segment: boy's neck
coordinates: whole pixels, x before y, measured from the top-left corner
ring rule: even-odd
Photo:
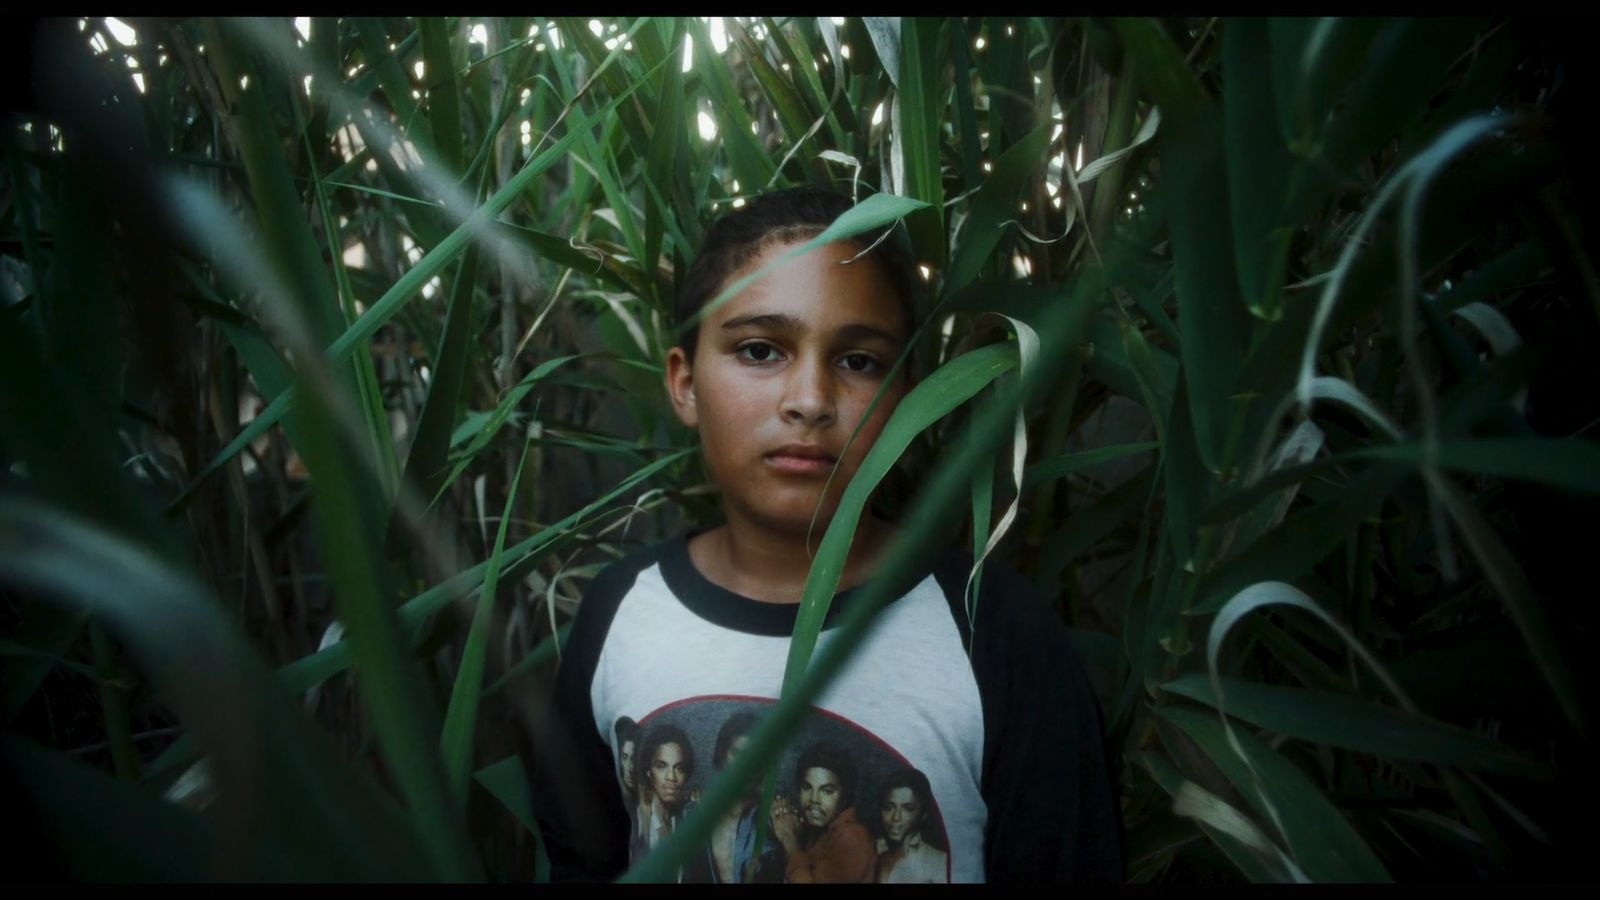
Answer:
[[[814,535],[809,553],[804,535],[775,534],[761,529],[738,528],[722,525],[696,536],[688,544],[689,555],[697,570],[712,583],[742,596],[768,603],[791,604],[800,602],[816,549],[824,530],[819,528]],[[839,583],[840,591],[865,580],[892,530],[888,523],[869,516],[861,520]]]

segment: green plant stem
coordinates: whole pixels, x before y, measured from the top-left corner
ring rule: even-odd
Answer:
[[[95,672],[99,685],[106,733],[116,775],[122,780],[131,782],[139,779],[140,765],[134,745],[128,701],[128,694],[123,671],[110,638],[99,621],[91,621],[89,627]]]

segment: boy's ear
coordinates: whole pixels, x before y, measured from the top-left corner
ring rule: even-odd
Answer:
[[[669,349],[666,359],[665,381],[668,393],[677,416],[683,424],[691,428],[699,427],[694,391],[692,364],[683,349],[675,346]]]

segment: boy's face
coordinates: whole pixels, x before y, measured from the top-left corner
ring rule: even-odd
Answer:
[[[836,461],[839,466],[817,520],[819,530],[827,525],[845,488],[904,393],[906,378],[899,374],[847,453],[845,447],[908,338],[895,288],[877,264],[866,259],[842,266],[862,249],[851,241],[822,246],[779,266],[701,320],[693,365],[678,347],[668,352],[667,383],[676,412],[684,423],[699,430],[710,474],[722,492],[730,526],[804,535]],[[774,242],[728,280],[732,281],[780,257],[794,245]]]

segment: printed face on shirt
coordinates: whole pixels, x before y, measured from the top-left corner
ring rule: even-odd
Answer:
[[[635,790],[634,755],[636,744],[634,740],[627,740],[623,742],[619,754],[624,788],[630,793]]]
[[[652,788],[663,803],[672,804],[679,802],[683,788],[689,777],[688,769],[680,746],[675,742],[667,742],[658,747],[651,762],[649,773]]]
[[[866,412],[907,339],[903,310],[894,286],[880,265],[866,258],[849,263],[863,248],[850,241],[821,246],[783,263],[706,316],[700,324],[693,363],[678,347],[669,352],[666,383],[679,419],[699,432],[708,471],[721,491],[730,525],[747,524],[783,532],[804,532],[822,499],[818,528],[826,526],[844,490],[906,390],[905,378],[898,374],[869,418]],[[773,243],[731,278],[729,283],[778,259],[793,248],[793,243]],[[854,442],[849,440],[859,423],[863,428]]]
[[[728,746],[724,765],[731,765],[748,745],[750,738],[746,735],[742,735],[734,739]]]
[[[888,792],[881,807],[881,815],[885,833],[888,839],[897,843],[904,841],[907,834],[916,832],[923,815],[922,805],[918,800],[914,791],[908,787],[896,787]]]
[[[830,769],[814,767],[805,771],[801,780],[799,795],[799,803],[806,824],[816,828],[827,827],[841,811],[840,802],[843,791],[839,777]]]

